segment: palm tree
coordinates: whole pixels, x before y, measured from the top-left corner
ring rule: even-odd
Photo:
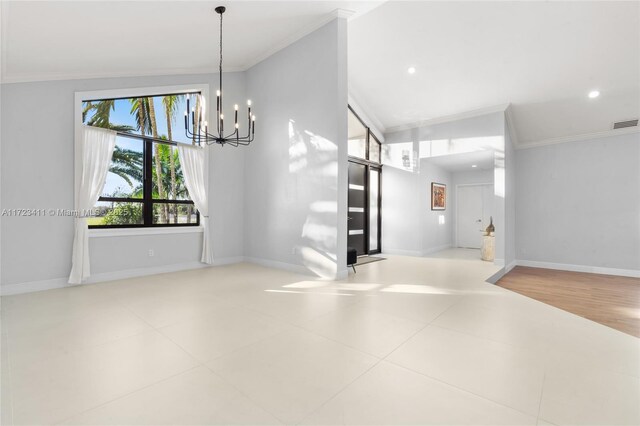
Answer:
[[[142,164],[143,158],[141,152],[126,149],[116,146],[113,153],[112,164],[109,171],[119,176],[128,183],[132,190],[137,190],[132,181],[142,182]],[[83,120],[87,125],[109,129],[124,132],[130,132],[134,130],[132,126],[115,124],[110,121],[110,114],[115,108],[115,100],[102,100],[100,101],[88,101],[84,103],[82,115]]]
[[[135,191],[137,187],[134,186],[134,182],[142,183],[143,179],[143,152],[122,148],[117,145],[114,149],[112,160],[112,164],[109,171],[119,176],[128,183],[131,188]]]
[[[172,95],[170,96],[164,96],[162,101],[163,101],[167,124],[168,139],[172,141],[173,140],[172,131],[172,124],[175,118],[178,106],[178,103],[181,97],[176,95]],[[173,154],[174,150],[173,146],[170,146],[170,153],[169,158],[171,182],[171,196],[174,201],[176,198],[176,181],[175,160]],[[174,214],[174,223],[177,223],[178,219],[177,210],[177,206],[173,206],[176,207]]]
[[[132,98],[131,101],[132,106],[131,113],[136,119],[137,128],[143,136],[150,134],[154,139],[158,139],[157,125],[154,106],[152,97],[144,98]],[[161,200],[165,198],[164,188],[162,182],[162,170],[157,146],[154,153],[155,165],[155,177],[158,196]],[[166,224],[167,212],[166,204],[161,210],[161,222]]]
[[[116,124],[110,122],[110,112],[115,109],[115,100],[103,100],[101,101],[89,101],[85,102],[82,114],[83,123],[84,121],[88,126],[100,127],[123,132],[129,132],[135,129],[132,126]],[[90,117],[87,121],[87,117],[90,113]]]

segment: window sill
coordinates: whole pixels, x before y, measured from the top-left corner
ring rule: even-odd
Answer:
[[[89,237],[93,238],[98,237],[114,237],[133,236],[158,235],[192,233],[199,233],[203,232],[203,226],[182,226],[180,227],[165,227],[143,228],[127,228],[105,229],[89,229]]]

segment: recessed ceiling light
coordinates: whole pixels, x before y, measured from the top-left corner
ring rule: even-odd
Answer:
[[[473,165],[470,167],[475,168],[477,167],[477,165]]]
[[[410,74],[414,74],[416,72],[416,68],[414,67],[409,67],[407,71]]]
[[[600,94],[600,92],[596,90],[592,90],[594,91],[589,92],[588,97],[592,99],[597,98]]]

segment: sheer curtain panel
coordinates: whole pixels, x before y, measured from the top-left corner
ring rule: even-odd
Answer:
[[[81,152],[82,160],[80,184],[76,195],[76,202],[77,216],[75,220],[75,232],[72,257],[72,267],[68,283],[79,284],[90,276],[90,265],[87,214],[93,208],[103,189],[111,161],[116,142],[116,132],[109,130],[95,127],[83,126],[81,138]]]
[[[205,162],[206,158],[204,148],[178,144],[178,151],[186,188],[200,214],[201,223],[203,227],[203,244],[201,262],[208,264],[213,264],[213,255],[209,238],[209,221],[208,202],[205,181]]]

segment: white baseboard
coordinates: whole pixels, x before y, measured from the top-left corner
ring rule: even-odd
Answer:
[[[267,267],[276,269],[280,269],[300,274],[309,275],[310,271],[306,268],[300,265],[292,264],[284,262],[276,261],[268,259],[253,257],[244,257],[244,261]]]
[[[502,268],[496,272],[484,281],[492,284],[496,284],[506,273],[506,272],[505,268]]]
[[[244,257],[244,261],[275,269],[280,269],[304,275],[315,276],[313,277],[329,280],[338,280],[346,278],[348,275],[348,269],[344,268],[337,271],[336,275],[332,277],[320,277],[311,270],[305,266],[261,258],[251,257]]]
[[[125,270],[93,274],[82,284],[89,284],[117,280],[139,277],[143,276],[174,272],[209,267],[214,266],[194,261],[192,262],[165,265],[147,268],[140,268]]]
[[[505,269],[505,273],[507,273],[513,269],[514,267],[518,265],[518,261],[516,260],[515,260],[506,265],[504,269]]]
[[[423,256],[434,253],[444,250],[452,248],[452,244],[448,244],[444,245],[428,248],[422,251],[421,254]]]
[[[565,271],[580,272],[599,274],[620,276],[640,278],[640,270],[624,269],[601,267],[582,265],[567,264],[547,262],[524,260],[516,260],[517,266],[524,266],[538,268],[561,270]]]
[[[124,279],[157,274],[175,272],[194,269],[238,263],[242,262],[244,258],[240,256],[214,259],[214,265],[209,265],[198,262],[189,262],[145,268],[141,268],[94,274],[83,284],[87,284]],[[69,287],[82,284],[68,284],[68,277],[52,279],[3,285],[0,288],[0,295],[5,296]]]
[[[0,296],[6,296],[48,290],[73,286],[68,283],[68,277],[64,278],[60,278],[45,280],[34,281],[2,285],[0,288]]]
[[[484,281],[494,284],[510,271],[517,265],[517,261],[515,260],[509,263],[508,265],[504,266],[504,259],[498,259],[493,263],[498,266],[502,266],[500,270],[495,273]]]
[[[386,248],[382,251],[382,255],[397,255],[404,256],[421,257],[422,255],[422,251],[414,250],[391,249]]]
[[[338,270],[336,278],[336,280],[340,280],[345,279],[348,277],[349,273],[349,268],[343,268],[345,269]]]

